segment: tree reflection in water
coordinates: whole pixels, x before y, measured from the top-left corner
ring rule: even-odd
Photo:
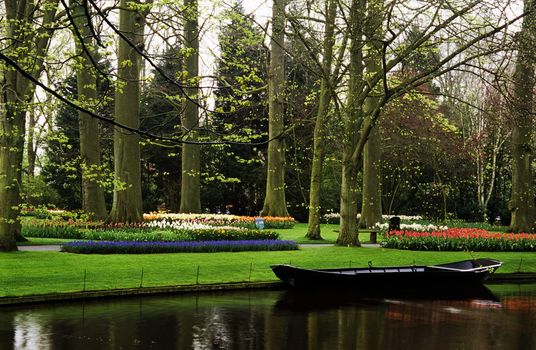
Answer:
[[[2,308],[0,312],[0,349],[251,349],[408,349],[443,349],[448,348],[471,349],[536,349],[536,336],[532,331],[536,325],[536,284],[520,290],[517,286],[510,289],[503,286],[492,289],[499,299],[462,297],[457,299],[370,297],[357,296],[353,293],[329,292],[305,292],[265,291],[140,298]]]

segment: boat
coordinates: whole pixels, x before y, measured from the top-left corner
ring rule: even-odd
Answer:
[[[323,269],[307,269],[285,264],[271,266],[273,273],[287,285],[291,287],[325,287],[329,288],[336,287],[358,287],[363,290],[368,289],[402,288],[411,289],[434,288],[459,288],[463,286],[471,286],[482,284],[497,269],[502,265],[500,261],[488,258],[480,258],[427,266],[419,266],[415,265],[407,266],[373,267],[370,261],[368,267]]]

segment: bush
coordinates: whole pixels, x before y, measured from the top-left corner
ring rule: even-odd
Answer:
[[[227,252],[250,251],[266,251],[297,250],[298,246],[294,241],[268,240],[261,241],[255,240],[245,240],[243,241],[216,241],[194,242],[189,241],[171,242],[142,242],[120,241],[103,241],[97,242],[93,241],[81,242],[70,242],[62,246],[62,251],[66,252],[86,254],[139,254],[162,253],[178,253],[183,252],[187,253],[210,252]]]
[[[470,228],[452,228],[442,231],[425,232],[407,231],[391,231],[382,242],[382,247],[389,248],[411,250],[448,251],[536,251],[536,235],[524,233],[515,234],[497,233],[491,233],[485,230]]]

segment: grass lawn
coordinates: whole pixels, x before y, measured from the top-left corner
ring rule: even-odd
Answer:
[[[182,285],[196,284],[197,278],[197,271],[199,267],[199,284],[253,281],[277,281],[271,270],[270,264],[289,263],[304,267],[327,267],[366,266],[370,260],[374,266],[403,265],[424,265],[468,259],[474,257],[491,257],[505,262],[499,273],[526,272],[536,273],[536,255],[532,252],[526,253],[480,252],[471,254],[467,252],[432,252],[408,251],[378,248],[358,248],[310,245],[297,251],[265,252],[150,254],[144,255],[84,255],[55,252],[36,252],[22,251],[10,253],[0,253],[0,296],[15,296],[87,290],[101,290],[140,287],[143,272],[143,287]],[[280,233],[282,239],[295,241],[299,243],[334,243],[338,235],[338,225],[322,225],[322,241],[311,241],[305,238],[307,224],[298,224],[292,229],[274,230]],[[71,240],[37,238],[29,238],[28,244],[60,244]],[[369,232],[359,233],[361,243],[369,243]]]
[[[0,296],[17,296],[58,292],[80,291],[84,289],[84,275],[86,275],[85,290],[96,290],[139,287],[143,270],[143,287],[195,284],[198,266],[200,271],[199,284],[249,281],[251,268],[251,281],[273,281],[277,280],[270,270],[270,264],[289,263],[304,267],[325,267],[366,266],[369,260],[376,266],[391,265],[432,264],[467,259],[473,257],[490,257],[498,259],[505,263],[499,272],[536,272],[536,253],[490,253],[482,252],[471,254],[464,252],[429,252],[407,251],[376,248],[321,247],[310,246],[296,251],[268,252],[209,253],[154,254],[140,255],[83,255],[55,252],[31,252],[23,251],[8,253],[0,253]]]
[[[298,223],[291,229],[279,229],[273,230],[280,234],[281,239],[288,240],[292,240],[298,243],[317,244],[334,244],[338,236],[339,225],[335,224],[321,224],[321,235],[323,238],[323,240],[310,240],[305,237],[307,230],[307,223]],[[369,243],[370,239],[369,230],[360,230],[359,237],[361,243]]]

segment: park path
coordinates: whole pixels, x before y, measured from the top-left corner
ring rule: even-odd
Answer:
[[[20,246],[17,248],[21,251],[60,251],[61,249],[61,245],[27,245],[25,246]]]

